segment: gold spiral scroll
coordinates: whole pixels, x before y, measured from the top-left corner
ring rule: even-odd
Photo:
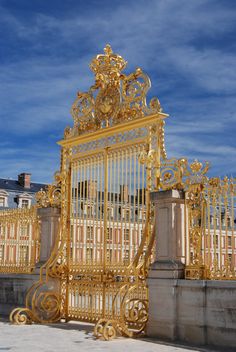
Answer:
[[[10,313],[10,317],[9,318],[11,323],[16,323],[14,324],[20,325],[31,324],[32,320],[32,313],[30,309],[26,308],[16,308]]]
[[[94,331],[94,335],[95,337],[100,339],[102,338],[107,341],[114,339],[116,336],[116,322],[112,320],[100,319],[96,325]]]

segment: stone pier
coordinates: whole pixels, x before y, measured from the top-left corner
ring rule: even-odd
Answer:
[[[184,280],[185,255],[185,238],[186,230],[185,226],[184,195],[182,192],[175,190],[152,193],[152,199],[155,204],[156,228],[156,241],[157,245],[156,258],[150,269],[148,278],[149,296],[149,319],[147,327],[147,336],[174,341],[177,340],[199,345],[211,345],[229,347],[236,347],[236,281]]]

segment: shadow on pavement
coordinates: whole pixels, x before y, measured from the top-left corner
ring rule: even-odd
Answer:
[[[161,345],[169,346],[179,348],[183,348],[190,351],[209,352],[236,352],[235,348],[229,348],[213,346],[209,345],[203,346],[195,345],[191,345],[187,343],[185,343],[181,341],[169,341],[159,340],[155,338],[148,337],[144,337],[144,338],[139,339],[146,342],[155,343]]]
[[[182,348],[187,351],[208,352],[235,352],[236,350],[235,348],[227,348],[207,345],[207,346],[190,345],[186,343],[179,341],[167,341],[149,337],[143,337],[135,339],[142,341],[160,345],[173,347],[178,348]],[[49,324],[43,324],[50,328],[56,329],[60,329],[69,331],[73,330],[84,333],[86,335],[85,339],[95,340],[97,339],[93,336],[94,324],[79,322],[75,322],[72,321],[68,322],[61,322]],[[9,318],[6,316],[0,316],[0,322],[10,325]],[[75,342],[79,343],[82,341],[77,341]],[[122,338],[125,339],[125,337]],[[0,351],[1,352],[1,347]]]

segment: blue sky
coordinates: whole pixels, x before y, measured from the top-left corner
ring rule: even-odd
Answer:
[[[1,128],[0,151],[0,177],[16,178],[17,173],[30,171],[34,182],[51,182],[53,174],[59,168],[59,146],[55,143],[62,138],[64,129],[68,125],[73,125],[69,111],[78,90],[86,91],[93,81],[93,75],[88,66],[92,58],[97,54],[102,52],[106,43],[110,43],[114,51],[122,55],[128,62],[126,72],[132,72],[138,65],[149,75],[152,81],[151,95],[158,96],[164,111],[171,116],[166,122],[166,146],[168,157],[185,157],[212,161],[211,175],[236,175],[236,146],[235,142],[236,124],[235,100],[236,86],[236,62],[235,58],[236,46],[236,0],[168,0],[124,1],[34,0],[0,0],[0,124]]]

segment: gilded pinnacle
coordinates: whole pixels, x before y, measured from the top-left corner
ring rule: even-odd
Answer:
[[[110,56],[113,52],[111,46],[108,44],[107,43],[104,49],[104,51],[105,55]]]

